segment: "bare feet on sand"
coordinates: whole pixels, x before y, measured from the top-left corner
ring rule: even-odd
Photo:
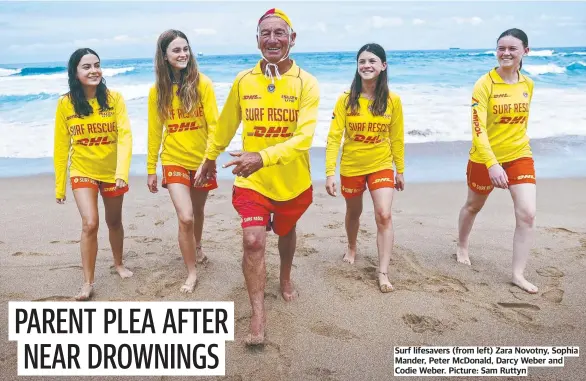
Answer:
[[[84,283],[79,293],[75,296],[75,300],[78,301],[86,301],[90,299],[93,294],[93,287],[94,283]]]
[[[529,282],[522,276],[513,276],[512,281],[513,284],[518,287],[530,294],[536,294],[538,291],[538,287]]]
[[[264,345],[265,341],[265,333],[266,319],[263,315],[262,319],[260,316],[253,314],[250,323],[250,332],[248,336],[245,341],[245,345],[252,346]]]
[[[388,293],[393,291],[394,289],[388,279],[388,273],[379,272],[378,274],[379,278],[379,287],[381,292],[384,293]]]
[[[128,269],[123,266],[125,265],[118,265],[116,266],[115,267],[116,271],[120,276],[122,278],[128,278],[133,276],[133,272]]]
[[[457,249],[456,257],[458,262],[461,263],[468,265],[472,265],[471,264],[468,253],[468,249],[460,248],[462,247],[458,246]]]
[[[290,281],[285,281],[281,280],[280,285],[281,293],[284,300],[288,302],[291,301],[295,300],[298,296],[298,291],[294,288],[293,283],[289,280]]]
[[[196,286],[197,282],[197,277],[196,272],[193,272],[188,275],[188,277],[183,285],[181,286],[180,291],[182,293],[192,293],[194,290]]]
[[[202,247],[201,245],[196,247],[196,263],[199,264],[203,264],[203,265],[207,264],[208,260],[207,256],[204,253],[202,249]]]
[[[355,259],[356,255],[356,248],[351,248],[348,246],[346,250],[345,254],[343,257],[343,262],[349,263],[350,264],[354,264]]]

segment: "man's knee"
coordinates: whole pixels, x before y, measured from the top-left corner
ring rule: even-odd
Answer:
[[[265,249],[265,234],[267,233],[254,231],[252,232],[246,232],[246,230],[243,234],[243,249],[245,255],[250,254],[261,252]]]

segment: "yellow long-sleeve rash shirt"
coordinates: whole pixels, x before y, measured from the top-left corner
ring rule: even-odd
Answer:
[[[529,138],[526,134],[528,123],[530,103],[533,95],[533,81],[519,72],[519,81],[515,84],[506,84],[494,68],[488,73],[482,76],[475,84],[472,97],[472,147],[470,151],[470,158],[472,162],[484,164],[488,168],[495,164],[509,162],[524,157],[532,157]]]
[[[200,72],[197,90],[199,101],[194,110],[188,113],[183,110],[180,98],[176,95],[178,88],[177,84],[173,86],[173,92],[172,107],[169,119],[162,122],[158,113],[157,100],[158,95],[156,86],[152,87],[149,93],[148,110],[148,141],[147,174],[155,174],[161,144],[163,140],[163,147],[160,154],[162,165],[177,165],[190,170],[196,170],[202,162],[206,152],[208,150],[216,129],[218,117],[216,98],[212,82],[209,78]],[[163,126],[166,127],[163,133]]]
[[[336,164],[342,138],[344,138],[343,142],[340,173],[344,176],[357,176],[371,173],[386,169],[392,169],[394,162],[397,173],[404,173],[404,123],[401,99],[397,94],[390,92],[386,112],[381,116],[374,116],[369,109],[370,101],[364,97],[359,98],[357,111],[353,112],[346,106],[349,95],[348,91],[339,97],[334,109],[326,146],[326,176],[335,175]]]
[[[269,91],[270,80],[264,76],[259,62],[253,69],[238,73],[219,118],[215,139],[206,156],[209,160],[214,160],[226,149],[236,132],[241,122],[243,126],[242,134],[243,150],[249,152],[259,152],[263,161],[263,168],[246,178],[236,177],[235,186],[254,190],[273,200],[282,201],[293,199],[311,186],[309,150],[311,146],[317,122],[319,98],[319,90],[317,80],[294,63],[288,71],[281,75],[281,79],[275,79],[274,92]]]
[[[54,153],[55,187],[56,198],[60,199],[65,197],[67,176],[67,165],[70,160],[69,173],[71,177],[78,176],[88,177],[98,181],[113,183],[119,178],[128,183],[128,178],[132,153],[132,137],[130,125],[124,100],[120,93],[108,89],[109,95],[108,103],[111,109],[102,111],[96,98],[88,100],[94,112],[88,116],[81,117],[76,114],[68,94],[59,99],[56,112],[54,138]]]

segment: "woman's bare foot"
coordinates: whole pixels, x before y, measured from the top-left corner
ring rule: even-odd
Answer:
[[[379,275],[379,287],[381,292],[384,293],[392,292],[394,289],[387,277],[388,273],[379,272],[378,277]]]
[[[196,263],[205,265],[207,263],[208,259],[206,255],[204,253],[202,249],[202,248],[201,244],[200,246],[196,246]]]
[[[181,286],[180,291],[182,293],[192,293],[194,290],[197,284],[197,277],[196,272],[193,272],[188,275],[188,277],[183,285]]]
[[[248,336],[245,341],[245,345],[252,346],[264,345],[265,337],[265,333],[266,319],[264,316],[260,316],[253,314],[251,318],[250,325],[250,332]]]
[[[133,272],[128,269],[123,266],[125,265],[116,265],[115,267],[116,271],[120,276],[122,278],[128,278],[133,276]]]
[[[456,258],[457,256],[457,262],[462,263],[467,265],[471,265],[471,264],[468,253],[468,249],[461,248],[459,245],[457,248]]]
[[[351,248],[348,246],[346,250],[345,254],[343,257],[343,262],[349,263],[350,264],[354,264],[355,259],[356,255],[356,248]]]
[[[280,283],[280,287],[283,299],[288,302],[291,301],[295,300],[298,296],[299,295],[297,291],[294,287],[292,281],[288,280],[290,281],[281,281]]]
[[[512,281],[513,284],[530,294],[536,294],[538,291],[538,287],[529,282],[522,276],[513,276]]]
[[[78,301],[86,301],[90,299],[93,294],[93,287],[94,283],[84,283],[79,293],[75,296],[75,300]]]

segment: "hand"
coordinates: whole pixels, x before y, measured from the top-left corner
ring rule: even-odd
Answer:
[[[119,189],[123,188],[127,186],[127,184],[124,180],[120,179],[116,179],[116,188]]]
[[[149,174],[147,177],[147,186],[150,192],[153,193],[157,193],[158,191],[157,183],[158,184],[157,174]]]
[[[56,202],[59,204],[65,204],[66,198],[66,196],[62,197],[64,198],[56,198]]]
[[[405,187],[404,173],[397,173],[395,177],[395,189],[399,191],[403,191]]]
[[[223,168],[234,166],[236,167],[232,171],[232,173],[245,178],[249,176],[263,167],[263,161],[261,155],[257,152],[243,152],[240,151],[236,152],[231,152],[230,155],[237,158],[223,165]]]
[[[205,159],[198,169],[195,176],[195,181],[194,185],[197,187],[203,186],[207,181],[212,179],[216,177],[217,170],[216,167],[216,161],[214,160]]]
[[[331,196],[334,197],[336,197],[336,187],[335,176],[333,175],[329,175],[331,176],[327,176],[326,181],[326,185],[325,185],[327,193]]]
[[[489,175],[491,182],[495,187],[503,189],[508,189],[508,177],[502,166],[498,164],[494,164],[488,169]]]

